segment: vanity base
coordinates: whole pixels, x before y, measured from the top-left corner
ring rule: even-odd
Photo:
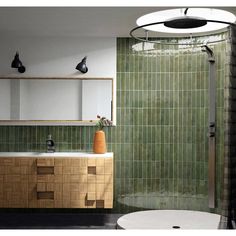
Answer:
[[[0,208],[113,208],[113,155],[110,157],[75,157],[71,158],[65,157],[43,157],[38,158],[30,157],[0,157]]]

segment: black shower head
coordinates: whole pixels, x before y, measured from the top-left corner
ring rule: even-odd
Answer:
[[[164,25],[167,27],[179,29],[185,29],[201,27],[207,24],[207,20],[203,18],[196,17],[184,16],[180,16],[182,17],[178,17],[167,20],[169,21],[164,22]]]

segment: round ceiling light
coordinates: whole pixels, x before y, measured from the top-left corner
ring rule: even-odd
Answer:
[[[160,11],[147,14],[138,18],[136,22],[138,26],[146,30],[151,31],[167,33],[176,34],[186,34],[191,33],[191,34],[207,32],[211,32],[225,29],[229,23],[235,23],[236,19],[235,15],[227,11],[218,9],[206,8],[189,8],[187,11],[186,8],[180,8],[178,9],[173,9]],[[223,21],[225,23],[219,23]]]

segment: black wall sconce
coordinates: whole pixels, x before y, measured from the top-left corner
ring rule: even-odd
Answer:
[[[19,54],[20,53],[16,52],[14,59],[11,64],[12,69],[13,68],[17,68],[19,73],[24,73],[26,69],[23,65],[19,58]]]
[[[76,69],[80,71],[82,73],[87,73],[88,71],[88,69],[86,65],[86,61],[87,57],[85,56],[79,64],[78,62],[78,66],[77,64]]]

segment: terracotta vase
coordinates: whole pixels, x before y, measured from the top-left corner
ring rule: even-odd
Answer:
[[[94,153],[99,154],[103,154],[107,152],[106,143],[105,136],[105,132],[102,130],[98,130],[100,131],[96,131],[94,135],[93,150]]]

